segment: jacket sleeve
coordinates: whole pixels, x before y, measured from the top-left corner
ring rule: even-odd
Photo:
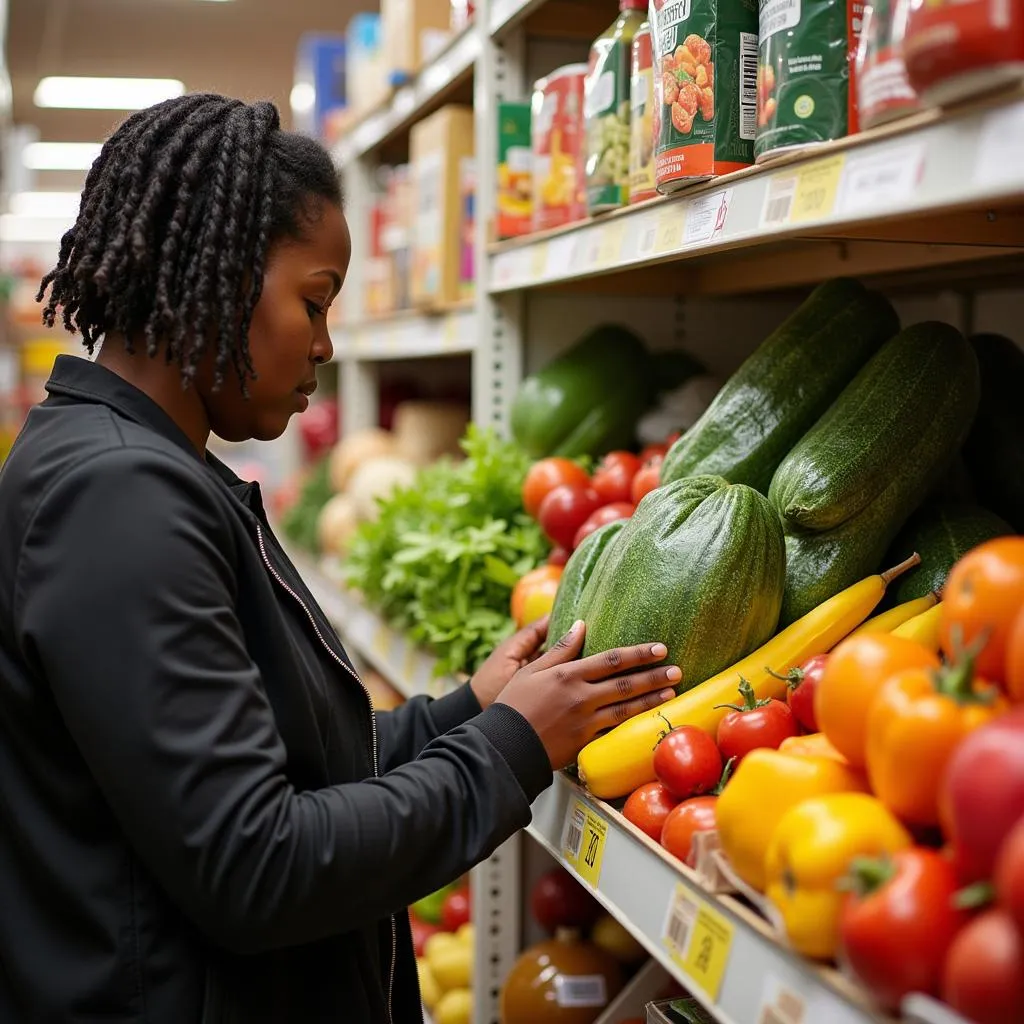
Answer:
[[[530,821],[530,803],[552,779],[538,736],[515,710],[498,704],[426,745],[415,760],[378,779],[297,793],[284,775],[286,752],[236,615],[236,556],[228,509],[202,475],[161,454],[118,448],[63,478],[42,500],[23,546],[14,588],[17,630],[23,653],[48,685],[74,741],[136,853],[177,904],[213,941],[241,953],[298,944],[354,928],[402,909],[467,870]]]
[[[416,758],[428,743],[481,713],[481,707],[468,683],[441,698],[415,697],[393,710],[377,714],[378,742],[378,754],[382,773],[389,771]]]

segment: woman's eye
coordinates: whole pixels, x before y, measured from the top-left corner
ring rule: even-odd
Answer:
[[[325,316],[325,310],[318,304],[310,300],[306,300],[307,311],[311,320],[315,320],[316,318]]]

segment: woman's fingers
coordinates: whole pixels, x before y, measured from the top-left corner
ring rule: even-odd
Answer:
[[[632,699],[648,693],[670,689],[673,697],[675,694],[674,687],[681,681],[682,673],[677,666],[660,667],[623,675],[590,685],[589,690],[593,695],[589,702],[596,710],[627,703]]]
[[[592,725],[595,731],[595,735],[609,729],[616,727],[634,716],[655,708],[676,696],[674,689],[664,687],[664,676],[660,681],[644,692],[639,692],[637,696],[601,707],[592,717]]]
[[[585,636],[585,625],[582,620],[578,620],[565,635],[557,640],[548,651],[531,663],[529,670],[534,674],[575,660],[579,655],[582,649]]]
[[[668,655],[667,647],[660,642],[610,650],[581,659],[573,668],[576,677],[591,682],[596,682],[627,673],[636,668],[660,662]]]

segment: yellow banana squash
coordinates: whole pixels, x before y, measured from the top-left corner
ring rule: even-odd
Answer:
[[[850,634],[857,635],[871,632],[886,633],[892,632],[905,623],[937,605],[938,597],[933,591],[928,594],[901,604],[869,619]]]
[[[940,603],[909,620],[893,630],[893,635],[912,640],[926,647],[934,653],[938,653],[940,645],[940,631],[942,619],[942,605]]]

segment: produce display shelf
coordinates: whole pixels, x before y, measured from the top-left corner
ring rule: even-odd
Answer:
[[[451,89],[468,81],[481,49],[481,35],[470,25],[452,39],[446,47],[406,85],[397,89],[387,104],[370,113],[355,125],[335,146],[332,153],[336,166],[342,168],[365,156],[404,130],[435,107]]]
[[[376,320],[368,320],[358,324],[331,326],[331,336],[336,359],[355,358],[370,361],[380,361],[464,354],[474,351],[477,341],[476,321],[472,307],[463,307],[437,314],[406,313]]]
[[[342,583],[337,567],[328,560],[317,564],[310,558],[290,552],[290,556],[297,566],[315,599],[344,641],[406,698],[422,695],[438,697],[456,688],[459,684],[454,678],[435,676],[436,660],[413,644],[367,607],[362,600]]]
[[[682,258],[709,257],[729,252],[729,260],[702,260],[686,270],[686,290],[726,293],[777,286],[779,278],[736,273],[736,259],[751,261],[750,248],[767,245],[776,272],[824,276],[845,271],[822,263],[820,247],[807,245],[808,240],[843,239],[835,258],[846,263],[848,273],[860,272],[852,262],[857,250],[877,274],[909,266],[932,266],[1024,251],[1024,218],[1019,204],[1024,197],[1024,92],[1018,90],[945,115],[934,112],[821,147],[813,156],[783,158],[766,166],[745,170],[699,186],[679,197],[657,200],[541,237],[498,244],[489,257],[488,287],[492,295],[623,271]],[[914,254],[893,242],[916,243]]]
[[[680,865],[656,844],[633,831],[613,808],[597,800],[564,775],[557,775],[554,784],[536,800],[528,833],[592,890],[598,900],[634,935],[639,942],[723,1024],[789,1024],[800,1021],[816,1024],[875,1024],[886,1019],[873,1013],[838,972],[820,968],[782,946],[758,916],[732,897],[712,895],[700,885],[696,875]]]

